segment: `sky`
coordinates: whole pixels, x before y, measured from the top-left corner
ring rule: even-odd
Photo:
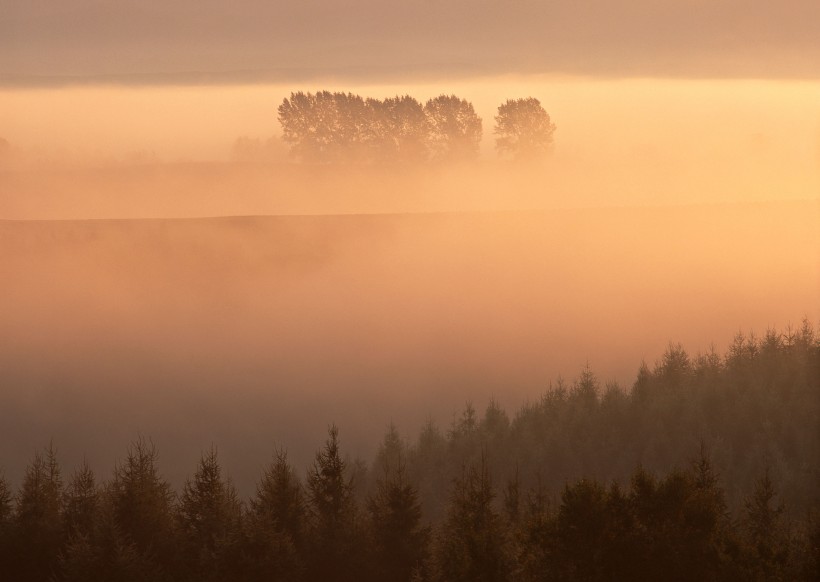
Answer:
[[[515,72],[624,77],[747,78],[820,78],[820,4],[814,0],[485,0],[303,0],[299,2],[259,0],[0,0],[0,83],[7,85],[59,84],[69,82],[184,83],[295,80],[331,75],[356,79],[471,76]]]

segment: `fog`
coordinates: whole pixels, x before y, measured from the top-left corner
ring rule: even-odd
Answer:
[[[246,494],[276,446],[287,447],[298,467],[310,461],[330,422],[340,425],[344,450],[367,459],[390,421],[409,437],[429,418],[446,427],[467,400],[481,407],[492,397],[511,410],[541,394],[557,377],[574,378],[587,363],[601,379],[630,387],[641,361],[654,362],[672,340],[694,353],[728,345],[734,334],[820,320],[820,85],[811,82],[599,80],[507,76],[450,83],[318,85],[376,97],[408,93],[422,100],[449,91],[471,100],[485,123],[481,154],[476,164],[411,167],[312,165],[292,161],[279,137],[275,106],[295,88],[276,85],[185,87],[5,89],[0,97],[0,207],[0,465],[14,484],[34,450],[53,439],[67,467],[87,457],[92,466],[106,473],[139,433],[154,438],[164,473],[178,485],[198,452],[215,443],[240,490]],[[491,119],[506,97],[537,95],[557,125],[554,151],[538,166],[495,159]]]
[[[0,91],[0,136],[10,144],[0,161],[0,217],[8,219],[167,217],[273,214],[314,214],[641,205],[735,202],[816,198],[820,183],[820,84],[812,82],[734,81],[600,80],[528,76],[507,76],[442,83],[347,85],[334,80],[305,87],[288,85],[124,88],[20,89]],[[276,118],[276,106],[295,89],[351,91],[376,98],[408,93],[421,100],[452,92],[471,101],[485,125],[479,169],[429,168],[413,172],[371,167],[328,171],[291,164]],[[493,146],[493,118],[504,99],[530,95],[538,97],[557,125],[554,150],[542,168],[524,170],[497,162]],[[236,148],[241,137],[249,147]]]
[[[762,332],[768,327],[820,316],[817,300],[820,283],[816,202],[670,208],[531,212],[123,221],[3,222],[0,226],[3,397],[3,460],[12,479],[35,448],[53,438],[68,464],[86,455],[94,466],[108,468],[137,434],[150,435],[161,448],[164,471],[177,484],[190,468],[177,462],[217,442],[233,477],[246,493],[276,444],[288,447],[297,464],[309,461],[329,422],[339,423],[347,449],[368,459],[386,424],[393,420],[405,434],[415,433],[428,416],[444,426],[467,400],[484,405],[492,396],[510,408],[537,397],[560,375],[572,379],[587,362],[602,378],[630,386],[641,360],[655,362],[670,341],[680,341],[692,352],[708,350],[711,341],[724,348],[738,330]]]

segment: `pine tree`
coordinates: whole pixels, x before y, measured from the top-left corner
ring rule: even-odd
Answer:
[[[12,503],[13,497],[11,489],[4,475],[0,474],[0,564],[9,564],[11,559],[9,554],[11,545],[11,530],[13,514],[12,507]]]
[[[436,550],[436,566],[442,579],[449,581],[495,582],[507,579],[510,568],[508,553],[507,535],[500,517],[493,508],[494,494],[486,461],[482,458],[480,467],[472,466],[464,469],[461,476],[455,480],[446,519],[439,532]]]
[[[319,581],[330,580],[358,580],[361,576],[360,558],[362,547],[355,503],[353,497],[353,484],[346,476],[346,464],[340,456],[338,430],[334,424],[329,430],[329,437],[322,451],[318,452],[307,477],[307,487],[311,524],[311,562],[309,566],[309,579]]]
[[[386,466],[384,476],[377,484],[377,492],[368,502],[373,540],[373,554],[372,559],[377,580],[408,581],[415,572],[419,574],[425,560],[429,536],[429,529],[421,525],[422,512],[416,489],[407,482],[403,460],[399,455],[396,467]]]
[[[66,530],[69,537],[77,535],[89,536],[92,532],[96,515],[100,501],[100,493],[96,485],[94,473],[84,459],[82,464],[74,473],[65,493],[65,518]]]
[[[202,456],[194,478],[186,481],[181,495],[177,512],[178,520],[185,547],[185,570],[191,580],[221,580],[236,568],[236,555],[241,528],[241,507],[234,487],[223,478],[216,449],[212,448]]]
[[[751,561],[755,563],[757,572],[764,580],[786,580],[784,572],[789,556],[789,548],[783,522],[784,506],[776,502],[777,493],[771,479],[767,468],[762,477],[756,480],[754,491],[744,502],[745,514],[744,527],[751,556]]]
[[[279,451],[275,462],[265,469],[254,499],[252,499],[246,526],[247,543],[243,571],[247,580],[299,580],[304,573],[305,535],[305,510],[302,487],[287,459],[286,451]]]
[[[63,486],[60,468],[57,461],[55,448],[50,445],[42,454],[37,452],[32,462],[27,469],[16,502],[16,509],[12,532],[13,540],[12,579],[21,581],[32,580],[45,580],[56,573],[58,562],[58,556],[64,533],[63,514]]]
[[[116,466],[113,478],[109,484],[106,492],[113,522],[112,526],[116,529],[118,544],[111,555],[115,565],[119,564],[128,571],[158,571],[167,576],[173,572],[178,556],[174,542],[173,504],[174,496],[170,486],[159,474],[157,464],[158,454],[154,444],[140,437],[129,449],[125,460]],[[139,564],[132,564],[132,553]]]

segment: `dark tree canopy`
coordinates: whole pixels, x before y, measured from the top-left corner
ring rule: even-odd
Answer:
[[[478,155],[480,142],[482,137],[482,120],[475,112],[471,103],[454,95],[441,95],[426,102],[424,109],[428,120],[430,136],[429,140],[432,157],[437,160],[454,161],[462,161],[475,159]]]
[[[511,99],[499,106],[495,121],[496,149],[500,155],[509,155],[516,159],[530,159],[542,156],[551,148],[556,127],[552,122],[550,117],[537,99],[531,98]]]
[[[283,140],[291,146],[292,154],[305,161],[317,162],[338,161],[355,158],[361,154],[366,135],[365,120],[365,102],[360,96],[346,93],[322,91],[314,94],[301,92],[291,94],[278,108],[278,117],[283,129]]]
[[[470,103],[453,95],[443,95],[427,102],[425,106],[409,95],[390,97],[383,100],[362,97],[349,93],[321,91],[316,93],[293,92],[278,108],[278,116],[283,132],[283,140],[291,146],[291,155],[303,161],[318,163],[352,162],[359,163],[419,163],[431,158],[442,161],[459,161],[475,159],[482,135],[481,122]]]
[[[177,496],[159,473],[154,445],[142,439],[133,444],[107,481],[99,483],[87,464],[80,465],[65,487],[53,447],[36,454],[14,494],[0,472],[0,579],[26,582],[91,580],[161,582],[216,579],[226,581],[468,581],[663,580],[684,582],[754,580],[820,580],[820,503],[817,420],[820,410],[820,341],[807,321],[803,326],[759,338],[739,336],[724,356],[709,352],[692,357],[674,343],[652,369],[643,364],[631,391],[610,385],[603,388],[587,366],[574,382],[557,382],[537,402],[524,405],[512,418],[493,400],[482,415],[469,403],[445,433],[429,421],[414,441],[405,442],[391,424],[370,469],[361,461],[345,461],[335,425],[304,479],[300,479],[281,451],[264,471],[254,497],[244,504],[224,477],[214,450],[205,454]]]

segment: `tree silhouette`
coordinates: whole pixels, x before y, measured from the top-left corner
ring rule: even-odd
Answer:
[[[291,154],[304,161],[328,163],[349,160],[354,160],[363,155],[367,127],[365,103],[360,96],[349,93],[331,93],[327,91],[321,91],[314,94],[301,92],[291,94],[290,98],[285,98],[278,109],[278,118],[282,126],[284,141],[291,145]]]
[[[767,580],[777,580],[786,579],[784,569],[788,560],[789,549],[783,522],[784,506],[776,503],[777,493],[771,479],[767,468],[762,477],[756,480],[754,491],[744,502],[745,516],[743,523],[752,559]]]
[[[377,491],[368,502],[374,546],[373,550],[372,565],[378,580],[410,581],[415,571],[419,573],[426,556],[430,530],[421,525],[422,513],[417,491],[407,480],[403,458],[399,451],[391,467],[389,456],[385,456],[384,476],[377,484]],[[386,437],[386,448],[392,445],[391,432]]]
[[[247,580],[289,580],[298,579],[304,574],[305,530],[305,510],[302,487],[287,459],[286,451],[278,451],[275,462],[265,469],[255,497],[251,502],[251,508],[247,519],[248,555],[244,568]]]
[[[20,491],[17,497],[15,517],[13,528],[13,550],[12,579],[23,581],[30,580],[45,580],[56,572],[58,551],[62,543],[64,534],[63,513],[63,486],[60,468],[56,458],[56,452],[51,444],[42,454],[37,451],[32,462],[27,468]]]
[[[510,569],[507,542],[502,520],[493,507],[494,494],[487,465],[483,457],[480,466],[472,466],[463,470],[461,476],[455,480],[446,520],[439,534],[436,551],[436,564],[442,579],[450,581],[495,581],[506,580]]]
[[[85,460],[73,475],[65,492],[65,519],[66,529],[69,536],[91,536],[100,502],[100,492],[97,487],[94,474]]]
[[[532,159],[542,156],[551,148],[556,127],[552,122],[550,117],[537,99],[531,97],[525,98],[508,100],[498,107],[498,113],[495,118],[496,149],[500,155],[508,154],[517,159]]]
[[[337,426],[331,425],[325,447],[316,454],[315,460],[307,475],[307,487],[311,525],[311,560],[309,566],[309,580],[321,581],[330,579],[341,580],[357,580],[360,576],[359,556],[362,549],[353,494],[353,485],[346,475],[346,463],[341,459]]]
[[[479,152],[479,146],[482,136],[482,120],[475,112],[471,103],[454,95],[441,95],[433,99],[428,100],[424,107],[424,111],[427,119],[429,135],[428,142],[433,158],[442,161],[462,161],[475,159]]]
[[[422,104],[408,94],[382,100],[367,99],[366,104],[368,110],[367,139],[370,151],[374,160],[380,162],[388,162],[395,161],[407,163],[423,162],[427,157],[427,147],[428,125]]]
[[[177,512],[180,532],[183,536],[186,572],[191,580],[222,580],[237,567],[235,558],[241,530],[241,507],[234,487],[223,478],[216,449],[212,447],[201,459],[193,480],[186,481],[180,498]]]
[[[174,527],[172,511],[174,495],[169,484],[160,477],[157,465],[158,454],[154,444],[140,437],[129,449],[125,460],[116,466],[113,478],[107,487],[107,497],[110,508],[105,516],[108,520],[107,526],[114,544],[109,550],[112,568],[133,571],[162,571],[169,576],[178,557],[173,538]]]

